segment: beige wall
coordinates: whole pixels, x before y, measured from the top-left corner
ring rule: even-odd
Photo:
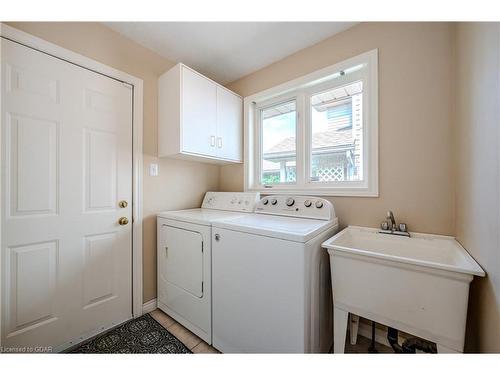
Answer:
[[[244,96],[250,95],[375,48],[379,48],[379,165],[380,181],[378,198],[331,197],[342,225],[354,224],[378,227],[388,209],[394,210],[397,219],[406,222],[411,230],[443,234],[454,234],[454,210],[451,141],[451,67],[454,25],[445,23],[363,23],[292,55],[228,85],[232,89]],[[243,171],[241,166],[228,166],[221,169],[220,187],[224,190],[241,190],[243,186]]]
[[[144,210],[143,267],[144,291],[143,300],[147,301],[156,297],[156,213],[164,210],[198,207],[206,190],[217,190],[219,182],[219,167],[214,165],[168,159],[157,159],[157,82],[158,76],[175,64],[174,63],[141,46],[98,23],[25,23],[11,22],[9,25],[120,70],[140,78],[144,81],[144,179],[143,183],[144,193]],[[159,162],[159,177],[149,177],[148,169],[151,162]]]
[[[457,28],[456,40],[457,74],[455,119],[456,223],[456,237],[487,272],[487,278],[473,280],[470,296],[467,349],[471,351],[490,352],[500,352],[500,185],[499,177],[500,169],[499,157],[500,143],[500,29],[499,24],[473,23],[460,23]]]

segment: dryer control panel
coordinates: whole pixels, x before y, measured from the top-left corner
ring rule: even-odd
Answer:
[[[255,207],[255,213],[289,216],[304,218],[308,218],[326,220],[332,220],[336,218],[334,207],[331,202],[325,199],[317,197],[307,196],[270,195],[262,198]]]
[[[244,212],[253,212],[257,202],[259,202],[260,195],[259,193],[239,192],[206,192],[201,208],[222,210]]]

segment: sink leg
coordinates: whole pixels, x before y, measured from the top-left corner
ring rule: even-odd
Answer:
[[[444,353],[454,354],[461,353],[461,352],[450,348],[445,346],[438,343],[436,343],[437,349],[437,353],[440,354],[446,354]]]
[[[344,353],[347,327],[349,313],[345,311],[334,306],[334,353]]]
[[[351,313],[349,323],[350,321],[350,341],[351,345],[356,345],[357,341],[358,330],[359,324],[359,316],[355,315]]]

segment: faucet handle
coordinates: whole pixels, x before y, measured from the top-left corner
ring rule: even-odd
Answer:
[[[389,225],[387,221],[385,221],[381,223],[381,229],[384,230],[389,230]]]
[[[399,226],[399,231],[403,232],[407,232],[407,225],[404,223],[400,223]]]

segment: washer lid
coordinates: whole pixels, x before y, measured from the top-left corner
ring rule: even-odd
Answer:
[[[213,221],[217,220],[235,218],[239,217],[243,215],[250,215],[247,213],[209,209],[200,208],[192,209],[173,211],[168,211],[159,213],[157,217],[202,225],[210,226]]]
[[[257,214],[248,214],[235,218],[216,220],[212,224],[214,228],[220,228],[238,231],[240,232],[265,236],[298,242],[306,242],[313,238],[320,233],[329,228],[337,225],[337,219],[331,220],[322,220],[271,215]]]

